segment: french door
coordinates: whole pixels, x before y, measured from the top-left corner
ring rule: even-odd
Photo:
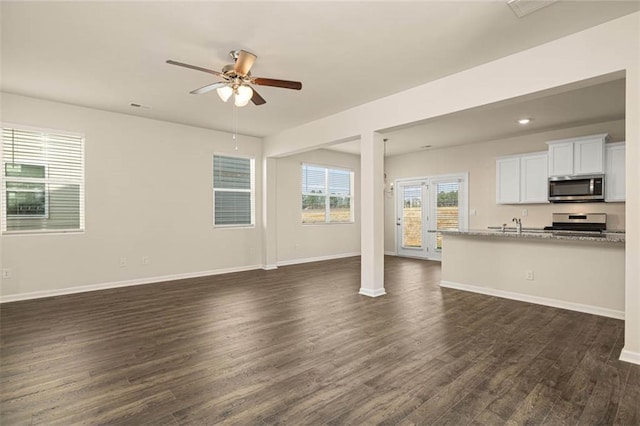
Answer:
[[[396,253],[400,256],[416,257],[434,260],[440,260],[442,251],[442,237],[440,229],[466,229],[468,221],[467,178],[466,174],[445,175],[413,180],[396,181],[396,216],[397,242]]]
[[[397,217],[396,221],[397,231],[397,254],[403,256],[427,258],[428,243],[426,236],[426,230],[428,227],[428,217],[426,213],[428,210],[428,184],[427,180],[416,180],[414,181],[404,181],[398,182],[396,186],[397,199]]]

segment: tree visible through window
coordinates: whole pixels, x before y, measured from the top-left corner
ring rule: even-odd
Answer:
[[[314,165],[302,164],[302,223],[308,224],[315,223],[346,223],[353,222],[353,171],[344,169],[337,169]]]

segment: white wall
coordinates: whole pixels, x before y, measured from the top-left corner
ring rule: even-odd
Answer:
[[[625,229],[625,203],[528,204],[524,205],[496,205],[495,161],[496,157],[521,153],[547,151],[546,141],[592,134],[609,133],[613,141],[624,140],[624,120],[620,120],[577,127],[494,141],[434,150],[426,150],[414,153],[386,158],[385,170],[390,181],[403,178],[419,177],[450,173],[469,172],[469,209],[475,209],[477,214],[469,217],[469,229],[480,229],[505,223],[512,225],[511,218],[522,216],[522,209],[528,209],[528,216],[521,219],[524,227],[543,227],[551,224],[551,214],[555,212],[577,212],[581,211],[607,213],[607,229]],[[395,252],[395,216],[395,200],[387,198],[385,202],[385,252]]]
[[[15,299],[27,293],[52,294],[76,287],[126,282],[151,278],[216,272],[259,267],[261,263],[261,231],[260,226],[261,186],[261,141],[256,138],[240,136],[239,153],[256,157],[257,227],[238,229],[214,229],[212,207],[212,157],[214,153],[237,153],[230,134],[170,123],[2,93],[2,120],[9,123],[77,132],[85,134],[86,212],[86,231],[82,233],[47,235],[7,235],[2,237],[2,268],[11,268],[13,277],[2,281],[1,297],[5,300]],[[127,257],[128,267],[119,267],[119,257]],[[142,265],[141,256],[149,256],[149,265]]]
[[[277,159],[277,254],[278,264],[284,264],[313,259],[337,257],[343,255],[352,255],[360,253],[360,208],[359,204],[360,170],[360,160],[358,156],[320,149]],[[350,169],[354,171],[354,223],[302,225],[301,220],[301,163],[309,163]]]

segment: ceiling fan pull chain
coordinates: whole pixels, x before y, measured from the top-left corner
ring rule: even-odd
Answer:
[[[233,139],[235,143],[235,149],[237,152],[238,148],[238,140],[237,136],[238,120],[238,107],[234,105],[233,108]]]

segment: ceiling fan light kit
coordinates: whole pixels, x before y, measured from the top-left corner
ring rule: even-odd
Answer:
[[[250,100],[255,105],[262,105],[267,101],[253,89],[250,84],[292,89],[295,90],[301,90],[302,86],[302,82],[255,77],[251,76],[250,70],[258,56],[243,50],[234,50],[229,53],[235,64],[230,64],[223,67],[221,72],[171,60],[165,61],[170,64],[192,69],[215,75],[223,79],[223,81],[215,82],[189,92],[195,94],[200,94],[215,90],[222,101],[227,102],[234,94],[234,102],[235,106],[240,107],[247,105]]]
[[[233,91],[232,87],[228,86],[224,86],[216,89],[218,95],[223,102],[227,102],[233,93]]]
[[[253,92],[252,88],[246,85],[239,85],[235,90],[235,106],[240,107],[247,105],[253,96]]]

